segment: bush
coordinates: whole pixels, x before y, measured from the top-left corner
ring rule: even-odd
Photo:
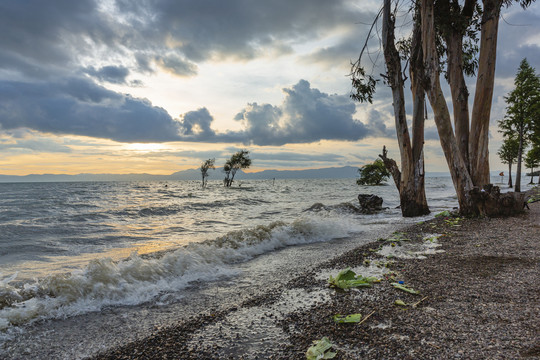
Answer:
[[[357,185],[380,185],[384,181],[389,178],[391,174],[386,168],[382,160],[378,159],[371,164],[366,165],[359,169],[360,177],[357,181]]]

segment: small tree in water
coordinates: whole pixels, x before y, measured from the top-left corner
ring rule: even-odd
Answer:
[[[232,184],[235,176],[238,170],[243,169],[249,168],[252,162],[248,155],[250,151],[242,150],[232,155],[230,159],[226,161],[223,169],[226,175],[224,181],[224,185],[229,188]]]
[[[390,177],[390,172],[386,168],[383,161],[380,159],[376,159],[372,164],[368,164],[359,169],[360,177],[357,181],[357,185],[380,185],[384,181]]]
[[[215,159],[213,158],[214,159],[209,159],[202,163],[201,167],[200,167],[202,178],[202,187],[205,188],[207,184],[207,179],[209,175],[208,173],[209,169],[215,169]]]

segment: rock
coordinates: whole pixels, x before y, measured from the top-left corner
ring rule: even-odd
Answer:
[[[358,197],[360,205],[360,212],[363,214],[373,214],[383,210],[382,205],[384,200],[380,197],[372,194],[371,195],[365,194],[359,194]]]

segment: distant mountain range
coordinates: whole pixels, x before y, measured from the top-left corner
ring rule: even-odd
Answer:
[[[66,182],[89,181],[158,181],[191,180],[201,180],[201,173],[199,169],[189,169],[176,172],[170,175],[134,174],[80,174],[74,175],[52,174],[34,174],[22,176],[6,175],[0,175],[0,182]],[[295,170],[267,170],[256,172],[245,173],[240,170],[234,179],[241,180],[280,179],[337,179],[358,178],[358,167],[348,166],[342,167],[335,167],[315,169]],[[209,171],[209,180],[222,180],[225,174],[219,169]],[[425,177],[447,177],[451,175],[447,172],[428,172]],[[499,173],[498,171],[491,171],[492,178],[497,178]]]
[[[190,169],[176,172],[170,175],[134,174],[80,174],[74,175],[52,174],[34,174],[22,176],[4,175],[0,175],[0,182],[64,182],[87,181],[157,181],[190,180],[201,180],[201,173],[199,169]],[[337,167],[316,169],[296,170],[266,170],[258,172],[247,173],[240,171],[236,174],[236,179],[240,180],[261,179],[304,179],[327,178],[339,179],[340,178],[356,178],[358,175],[358,167],[346,166],[344,167]],[[224,176],[221,170],[218,169],[209,171],[209,180],[221,180]]]

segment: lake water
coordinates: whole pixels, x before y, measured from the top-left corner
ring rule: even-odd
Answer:
[[[205,190],[195,181],[173,182],[0,183],[0,358],[83,358],[104,349],[147,335],[157,327],[170,325],[191,314],[250,296],[261,286],[278,286],[290,274],[373,239],[378,234],[388,234],[402,225],[422,220],[401,218],[397,191],[394,186],[358,187],[353,179],[315,180],[263,180],[241,181],[231,188],[224,188],[221,182],[210,182]],[[432,214],[458,206],[451,178],[426,178],[426,190]],[[371,193],[381,196],[387,209],[377,215],[361,215],[350,211],[344,203],[356,204],[359,193]],[[320,202],[326,207],[317,211],[307,209]]]

